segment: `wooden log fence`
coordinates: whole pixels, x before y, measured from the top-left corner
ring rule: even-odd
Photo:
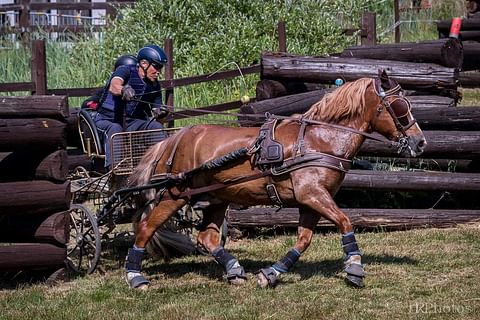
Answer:
[[[56,182],[62,182],[67,179],[68,169],[68,155],[66,150],[58,150],[51,153],[47,152],[42,152],[38,150],[31,149],[27,150],[23,150],[3,153],[0,153],[0,182],[32,180],[46,180]]]
[[[40,215],[2,215],[0,221],[0,242],[17,243],[29,243],[33,242],[46,243],[50,243],[58,245],[66,245],[67,241],[69,240],[67,232],[69,230],[65,227],[69,222],[69,217],[68,212],[58,212],[53,214],[49,213]]]
[[[479,130],[479,116],[480,108],[476,107],[463,107],[451,108],[455,103],[453,99],[447,97],[435,96],[409,96],[408,98],[411,103],[413,114],[423,129],[435,130]],[[252,118],[248,115],[263,115],[267,112],[273,114],[285,116],[304,113],[315,103],[319,101],[322,97],[334,89],[324,89],[315,91],[254,102],[240,106],[240,113],[246,116],[239,116],[239,123],[244,126],[257,126],[264,122],[264,118],[260,117]]]
[[[347,214],[355,228],[362,229],[376,229],[401,230],[416,228],[423,228],[432,227],[439,228],[452,227],[462,224],[475,224],[480,222],[480,211],[476,210],[429,209],[377,209],[355,208],[343,208],[342,210]],[[299,212],[297,208],[283,208],[277,211],[277,208],[259,207],[253,207],[247,209],[239,210],[229,209],[228,214],[229,226],[242,229],[249,228],[274,227],[298,227]],[[321,228],[335,228],[334,224],[324,219],[320,219],[316,227]]]
[[[67,97],[46,96],[39,95],[31,97],[0,97],[0,150],[4,152],[0,154],[0,243],[0,271],[39,269],[47,269],[57,275],[59,270],[64,268],[67,255],[66,245],[69,235],[70,218],[68,211],[70,207],[71,197],[70,183],[67,179],[68,162],[66,149],[66,118],[69,114]],[[45,91],[46,87],[38,86],[44,80],[36,82],[35,91]]]
[[[400,43],[376,45],[370,46],[362,46],[348,47],[342,52],[340,56],[346,58],[357,58],[368,59],[391,60],[424,63],[435,63],[446,67],[455,68],[461,68],[464,60],[464,55],[461,41],[454,38],[447,38],[438,40],[409,43],[404,42]]]
[[[65,261],[67,257],[66,247],[57,246],[52,244],[41,243],[29,244],[17,244],[4,245],[0,246],[0,271],[14,271],[36,269],[57,269],[65,267]]]
[[[0,118],[50,118],[58,120],[63,120],[68,117],[70,113],[67,96],[54,96],[36,95],[34,96],[4,96],[0,97]]]
[[[23,214],[27,213],[32,214],[38,214],[52,212],[58,212],[68,210],[70,206],[71,194],[69,180],[61,184],[38,180],[32,181],[24,181],[0,183],[0,212],[3,214]]]
[[[424,153],[419,157],[426,159],[479,159],[480,155],[480,132],[476,131],[424,131],[427,142]],[[370,140],[366,140],[360,149],[359,156],[382,157],[402,157],[396,153],[396,147],[383,143]]]
[[[383,171],[361,170],[351,170],[345,177],[341,187],[343,190],[355,189],[409,191],[480,191],[480,174],[472,173],[454,173],[450,172],[418,171]]]
[[[16,119],[0,119],[0,151],[8,151],[28,148],[54,150],[61,148],[66,148],[66,123],[56,120],[48,118]]]
[[[323,83],[332,84],[337,78],[341,78],[345,81],[351,81],[366,77],[376,77],[378,74],[378,69],[384,69],[389,71],[389,75],[397,81],[405,89],[414,89],[431,90],[436,92],[448,89],[456,90],[458,82],[458,70],[454,68],[448,68],[439,66],[434,64],[403,62],[398,61],[365,59],[326,57],[312,57],[281,54],[265,53],[262,56],[262,62],[261,77],[265,79],[270,79],[277,80],[288,79],[297,81]]]

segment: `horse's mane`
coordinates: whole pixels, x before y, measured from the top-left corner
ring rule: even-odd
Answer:
[[[328,122],[337,123],[344,119],[351,119],[357,116],[364,114],[365,110],[365,94],[369,85],[373,83],[374,79],[368,78],[363,78],[352,82],[348,82],[343,85],[332,92],[327,94],[318,102],[312,105],[312,107],[304,114],[304,118],[312,120],[326,121]]]

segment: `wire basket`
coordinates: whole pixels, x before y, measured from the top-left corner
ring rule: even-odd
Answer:
[[[152,146],[165,139],[165,136],[169,136],[178,130],[178,128],[168,128],[166,129],[147,130],[141,131],[123,132],[113,135],[111,138],[112,171],[114,175],[128,175],[132,173],[134,169],[139,163],[146,151]]]

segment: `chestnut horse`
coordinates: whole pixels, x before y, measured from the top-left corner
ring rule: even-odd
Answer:
[[[257,284],[262,287],[274,287],[281,274],[287,272],[310,245],[314,228],[321,217],[335,223],[342,235],[341,243],[345,254],[344,267],[347,283],[357,286],[363,286],[364,270],[361,260],[361,252],[357,244],[350,219],[334,202],[333,197],[339,189],[351,161],[366,138],[373,138],[372,132],[387,142],[396,141],[399,146],[399,151],[414,156],[421,154],[426,145],[425,137],[410,112],[410,104],[404,97],[400,86],[384,72],[379,72],[379,79],[364,78],[344,84],[312,106],[305,114],[279,120],[274,132],[274,139],[283,146],[282,152],[286,162],[293,158],[298,159],[312,155],[327,160],[306,162],[279,173],[262,175],[252,156],[259,134],[259,128],[239,128],[205,125],[184,128],[174,135],[154,146],[148,151],[130,178],[130,186],[149,185],[157,176],[178,178],[185,172],[196,172],[179,183],[173,183],[161,190],[149,189],[140,195],[139,218],[135,225],[136,233],[135,244],[129,251],[125,262],[127,283],[133,288],[148,288],[148,282],[140,271],[145,248],[157,229],[188,201],[196,201],[200,195],[212,204],[204,214],[203,228],[198,235],[198,244],[206,249],[223,268],[230,283],[240,284],[246,281],[245,271],[237,259],[219,244],[219,231],[229,203],[248,205],[272,205],[271,192],[267,192],[266,185],[273,185],[276,199],[286,206],[299,208],[300,214],[297,240],[293,248],[279,261],[257,272]],[[248,153],[208,170],[194,170],[213,159],[226,159],[220,157],[243,148],[250,148]],[[197,188],[202,191],[201,195],[187,192]],[[298,156],[300,148],[305,152]],[[221,187],[207,189],[212,185]]]

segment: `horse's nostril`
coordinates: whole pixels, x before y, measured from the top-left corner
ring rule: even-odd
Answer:
[[[425,147],[426,143],[427,142],[423,139],[419,141],[417,145],[417,146],[419,149],[423,149]]]

